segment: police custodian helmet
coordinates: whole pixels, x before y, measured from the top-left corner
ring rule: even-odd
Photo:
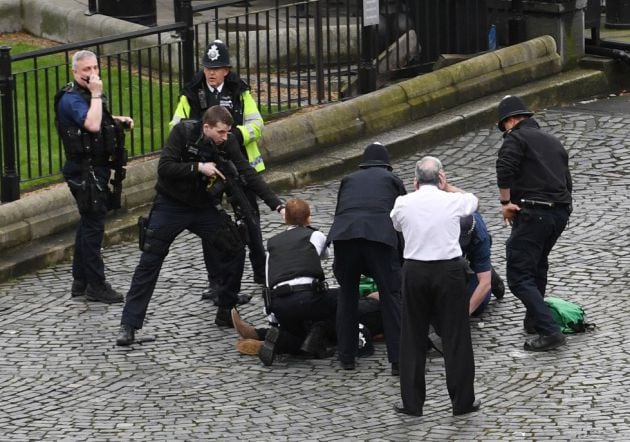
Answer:
[[[523,101],[518,96],[507,95],[500,101],[498,108],[498,127],[501,131],[505,131],[504,122],[507,118],[520,115],[526,116],[528,117],[533,115],[534,113],[528,110]]]
[[[204,53],[202,60],[202,65],[207,68],[219,68],[224,67],[231,68],[229,52],[227,47],[222,41],[217,39],[210,43],[207,47]]]
[[[391,170],[391,166],[389,162],[389,156],[387,148],[383,144],[376,142],[368,145],[365,149],[363,155],[362,161],[359,165],[360,168],[377,167],[385,167]]]

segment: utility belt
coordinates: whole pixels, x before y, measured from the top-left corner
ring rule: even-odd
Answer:
[[[79,163],[86,159],[90,159],[90,165],[94,167],[110,167],[110,162],[107,156],[101,155],[97,155],[93,156],[89,154],[84,154],[78,155],[71,155],[67,156],[68,161],[73,161]]]
[[[305,284],[291,285],[287,284],[281,285],[274,289],[269,290],[272,298],[284,297],[290,295],[294,293],[310,291],[310,292],[321,293],[328,291],[328,284],[324,281],[316,280],[309,284]]]
[[[523,208],[543,209],[564,208],[570,211],[571,209],[571,204],[565,203],[558,203],[538,200],[524,199],[520,199],[518,205]]]

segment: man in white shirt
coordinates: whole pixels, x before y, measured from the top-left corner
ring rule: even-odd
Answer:
[[[477,209],[478,199],[473,195],[448,184],[440,160],[427,156],[416,163],[414,184],[415,192],[397,198],[391,216],[394,228],[402,233],[405,241],[402,275],[402,314],[400,352],[400,379],[402,403],[394,406],[397,412],[421,417],[426,394],[425,379],[425,366],[429,324],[433,322],[442,331],[447,386],[453,409],[453,416],[478,411],[481,401],[475,400],[474,387],[475,367],[468,318],[469,301],[466,292],[466,272],[459,243],[460,218],[471,214]]]

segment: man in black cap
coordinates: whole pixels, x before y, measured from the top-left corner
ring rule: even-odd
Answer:
[[[338,342],[338,357],[343,369],[354,370],[358,344],[358,317],[359,283],[362,274],[370,276],[375,280],[379,293],[387,351],[393,375],[398,375],[400,324],[401,259],[399,237],[393,227],[389,214],[397,197],[406,193],[403,183],[391,170],[387,148],[378,142],[366,146],[359,170],[343,178],[339,190],[334,220],[327,239],[334,244],[334,259],[333,270],[340,287],[337,309],[336,325]]]
[[[207,46],[202,59],[203,69],[196,73],[192,80],[185,84],[171,123],[171,127],[183,119],[200,119],[206,109],[214,105],[219,105],[228,109],[234,120],[231,132],[238,141],[243,154],[257,172],[265,171],[265,166],[257,142],[261,137],[264,125],[262,117],[251,94],[249,86],[235,73],[231,71],[230,55],[227,46],[220,40],[215,40]],[[260,216],[255,193],[246,187],[245,192],[255,219],[245,219],[249,238],[249,256],[254,275],[254,282],[261,284],[265,281],[265,253],[260,226]],[[210,288],[203,293],[202,298],[216,300],[217,293],[213,283],[214,275],[209,275]],[[247,302],[250,298],[239,295],[239,303]],[[208,247],[204,244],[204,254],[208,256]]]
[[[498,127],[503,133],[504,141],[499,151],[496,163],[497,179],[504,222],[512,226],[511,234],[506,244],[506,274],[509,288],[523,303],[526,309],[524,324],[526,331],[537,336],[525,342],[525,351],[546,351],[563,345],[566,340],[559,327],[554,321],[550,311],[544,302],[548,269],[548,255],[567,224],[572,208],[572,182],[568,164],[568,155],[560,141],[555,137],[542,131],[521,99],[515,96],[505,96],[498,106]]]

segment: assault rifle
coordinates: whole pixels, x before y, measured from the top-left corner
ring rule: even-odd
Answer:
[[[202,162],[215,162],[217,169],[225,176],[225,180],[217,176],[216,179],[210,180],[204,176],[208,192],[219,201],[224,193],[229,203],[233,210],[236,223],[241,238],[245,244],[249,245],[250,240],[248,224],[256,224],[256,217],[251,205],[245,194],[244,187],[246,184],[245,179],[239,173],[233,161],[224,157],[223,153],[213,145],[216,150],[216,156],[206,147],[195,144],[191,144],[188,149],[190,153],[197,155]]]
[[[110,156],[109,167],[114,170],[114,177],[109,181],[113,189],[109,196],[108,205],[108,209],[112,210],[121,208],[122,181],[126,178],[126,171],[125,167],[128,160],[128,154],[124,146],[124,142],[125,136],[124,129],[129,127],[127,123],[123,123],[116,121],[114,125],[109,125],[105,126],[104,135],[106,145],[111,148]]]

